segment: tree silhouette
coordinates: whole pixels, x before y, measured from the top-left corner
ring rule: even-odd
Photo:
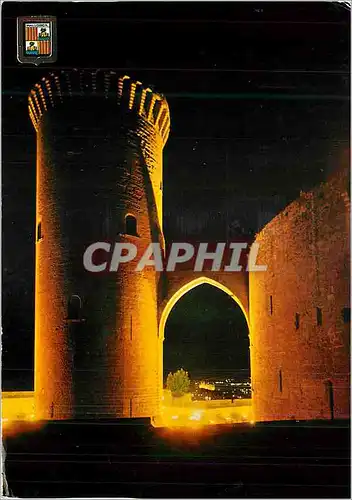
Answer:
[[[168,375],[166,385],[167,389],[171,391],[172,396],[176,397],[180,397],[189,392],[190,385],[190,381],[188,373],[182,368],[173,373],[170,372]]]

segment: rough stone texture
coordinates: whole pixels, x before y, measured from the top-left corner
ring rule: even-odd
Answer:
[[[350,251],[349,247],[350,235],[349,230],[350,206],[348,168],[341,168],[328,180],[310,192],[304,193],[275,218],[255,238],[260,244],[259,263],[268,265],[267,272],[255,272],[250,274],[251,368],[255,414],[256,420],[335,418],[345,418],[349,416],[349,334],[350,324],[343,321],[342,308],[349,308]],[[317,308],[321,308],[322,324],[318,325]],[[269,303],[272,296],[272,311]],[[333,388],[329,392],[330,382]]]
[[[162,228],[162,150],[169,134],[170,118],[165,99],[126,77],[119,78],[115,73],[103,71],[90,72],[72,71],[49,76],[36,85],[29,97],[29,112],[37,134],[37,226],[41,225],[42,236],[36,243],[35,342],[35,398],[37,419],[56,419],[100,417],[150,417],[158,415],[162,395],[163,329],[170,309],[182,293],[201,283],[209,283],[232,295],[243,310],[250,328],[251,370],[255,420],[331,418],[332,408],[335,417],[349,416],[349,325],[343,322],[342,309],[349,308],[349,199],[347,170],[342,170],[312,192],[305,193],[268,224],[257,237],[260,247],[258,263],[268,265],[268,271],[251,273],[241,272],[210,271],[194,272],[192,267],[185,266],[175,272],[159,274],[149,268],[142,272],[135,272],[136,262],[125,264],[115,273],[89,273],[84,269],[82,260],[85,249],[95,241],[124,241],[136,243],[140,257],[150,242],[160,242],[165,249]],[[137,218],[137,236],[125,235],[125,218],[129,213]],[[75,320],[68,316],[70,297],[81,302],[80,317]],[[322,311],[322,325],[317,325],[317,307]]]
[[[176,293],[185,287],[189,290],[196,286],[207,283],[224,290],[225,293],[229,293],[240,306],[244,312],[248,319],[249,311],[248,304],[248,272],[238,272],[212,271],[207,270],[200,272],[196,272],[192,270],[183,270],[174,272],[165,272],[164,275],[166,294],[159,302],[159,315],[161,315],[170,299],[174,297]]]
[[[83,268],[83,253],[90,244],[97,241],[130,241],[143,251],[151,241],[163,243],[161,224],[162,208],[162,150],[169,132],[169,115],[166,100],[126,77],[118,78],[114,73],[102,71],[92,72],[72,71],[50,76],[37,85],[30,95],[30,115],[37,134],[37,226],[41,224],[42,237],[36,245],[35,366],[36,417],[40,419],[61,419],[77,417],[148,417],[156,414],[159,403],[158,385],[157,300],[158,277],[154,271],[134,272],[135,264],[126,265],[115,273],[92,274]],[[68,318],[68,302],[73,295],[77,295],[82,305],[79,319]],[[125,235],[125,218],[129,213],[137,218],[137,236]]]

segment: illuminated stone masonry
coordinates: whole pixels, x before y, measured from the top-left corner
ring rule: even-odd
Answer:
[[[192,270],[159,273],[150,269],[135,273],[135,264],[126,264],[115,273],[90,273],[84,269],[82,258],[87,247],[96,241],[129,242],[144,250],[151,242],[164,245],[162,222],[162,151],[169,135],[170,115],[165,98],[126,76],[121,77],[110,71],[74,71],[48,75],[35,86],[29,96],[29,111],[37,136],[35,343],[35,419],[48,419],[123,417],[153,417],[159,415],[161,402],[164,327],[170,310],[180,297],[189,290],[206,282],[230,295],[243,311],[249,328],[253,404],[256,420],[301,419],[349,417],[349,194],[346,171],[341,171],[314,191],[304,194],[270,222],[256,237],[259,247],[258,263],[269,266],[266,272],[196,272]]]
[[[165,98],[125,76],[120,77],[112,71],[63,71],[43,79],[31,91],[29,98],[29,112],[37,134],[37,210],[35,321],[35,383],[36,415],[37,419],[53,419],[111,417],[148,417],[157,413],[159,404],[158,375],[157,272],[135,273],[132,266],[126,266],[119,273],[94,275],[85,271],[82,259],[85,248],[94,241],[129,241],[142,248],[155,241],[163,245],[162,220],[162,150],[169,134],[170,120]]]
[[[256,239],[260,244],[259,259],[269,264],[266,273],[250,273],[251,367],[255,416],[257,420],[348,418],[350,393],[350,343],[349,339],[350,325],[350,221],[349,172],[347,167],[339,170],[328,180],[310,192],[302,192],[300,198],[289,205],[258,234]]]

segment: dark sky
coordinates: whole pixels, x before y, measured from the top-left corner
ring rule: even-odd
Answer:
[[[249,342],[247,322],[240,308],[231,297],[224,292],[207,284],[195,288],[187,293],[176,303],[169,316],[166,324],[164,346],[164,377],[165,381],[169,372],[182,368],[189,372],[191,379],[198,379],[204,377],[234,377],[242,379],[249,376]]]
[[[35,186],[35,135],[27,115],[27,94],[31,86],[53,68],[110,68],[135,77],[166,95],[171,110],[171,133],[164,154],[164,226],[167,239],[174,240],[190,237],[206,240],[225,239],[229,225],[240,224],[246,234],[257,230],[303,189],[307,189],[321,180],[336,166],[349,146],[349,12],[342,4],[330,2],[265,2],[143,3],[34,3],[4,2],[2,14],[2,120],[3,300],[3,349],[5,370],[3,380],[14,380],[19,367],[32,369],[34,264]],[[58,61],[53,65],[34,67],[18,63],[16,56],[16,15],[55,15],[58,19]]]

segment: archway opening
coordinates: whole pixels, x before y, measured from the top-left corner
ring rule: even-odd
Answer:
[[[220,423],[252,421],[251,401],[249,324],[243,306],[227,288],[218,283],[204,278],[183,287],[167,305],[161,319],[160,333],[163,338],[163,409],[171,407],[174,414],[176,408],[183,407],[183,421],[187,416],[191,418],[193,413],[187,410],[202,409],[206,423]],[[188,374],[191,382],[189,391],[183,399],[172,395],[171,387],[167,375],[176,373],[180,369],[184,369]],[[173,415],[179,425],[181,415]]]

